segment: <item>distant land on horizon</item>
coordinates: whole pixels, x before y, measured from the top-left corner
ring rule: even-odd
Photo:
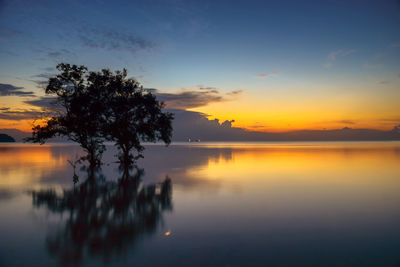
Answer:
[[[15,139],[9,135],[0,133],[0,143],[7,142],[15,142]]]

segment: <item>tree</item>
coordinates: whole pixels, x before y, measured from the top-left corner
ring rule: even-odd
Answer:
[[[117,71],[113,73],[108,70],[104,70],[98,73],[92,73],[89,79],[96,84],[106,81],[104,103],[107,103],[105,113],[106,124],[103,130],[104,136],[107,140],[115,142],[119,152],[117,156],[125,173],[128,173],[128,169],[132,167],[137,159],[143,157],[141,152],[144,150],[141,141],[150,142],[162,141],[168,145],[171,141],[172,129],[171,121],[173,120],[173,114],[167,112],[163,112],[164,104],[158,101],[155,96],[149,91],[144,89],[135,79],[127,78],[127,72],[125,68],[123,71]]]
[[[43,143],[48,139],[58,135],[65,136],[69,139],[80,144],[87,154],[82,160],[88,160],[91,168],[101,165],[101,155],[105,151],[104,140],[113,141],[118,149],[118,158],[125,173],[133,166],[136,160],[142,156],[143,147],[141,142],[155,142],[160,140],[168,145],[171,140],[173,115],[167,112],[163,112],[164,104],[158,101],[150,91],[146,90],[134,79],[127,77],[127,70],[112,72],[106,68],[98,72],[88,72],[87,67],[65,64],[60,64],[56,67],[62,73],[49,79],[49,83],[45,90],[47,94],[55,95],[59,103],[63,109],[48,120],[44,126],[36,125],[33,129],[33,136],[28,141]],[[135,150],[137,154],[133,155]]]
[[[89,75],[86,66],[71,65],[62,63],[56,67],[61,73],[55,77],[50,78],[47,86],[45,89],[46,94],[51,95],[56,97],[57,102],[62,108],[54,113],[53,116],[46,121],[44,126],[38,125],[34,126],[32,137],[26,140],[43,144],[47,140],[56,136],[64,136],[71,140],[80,144],[80,145],[87,154],[80,159],[88,161],[92,170],[101,165],[101,159],[102,155],[105,150],[104,141],[102,134],[102,129],[104,121],[104,113],[103,115],[104,105],[100,100],[101,96],[101,88],[94,84],[88,79]]]

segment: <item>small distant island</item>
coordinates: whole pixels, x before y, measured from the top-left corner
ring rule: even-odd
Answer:
[[[6,134],[1,134],[0,132],[0,143],[3,142],[15,142],[15,139],[12,137]]]

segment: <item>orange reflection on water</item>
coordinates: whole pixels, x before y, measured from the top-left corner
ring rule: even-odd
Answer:
[[[22,185],[27,185],[31,184],[36,180],[42,177],[49,172],[66,166],[67,162],[67,158],[64,154],[54,155],[51,146],[27,145],[2,145],[0,148],[0,186],[5,187],[10,187]]]
[[[316,195],[334,190],[344,192],[350,192],[355,195],[370,193],[391,192],[395,190],[400,190],[400,170],[399,166],[400,158],[400,144],[398,143],[386,144],[365,143],[361,144],[337,144],[329,145],[325,144],[315,145],[251,145],[232,147],[231,153],[227,154],[221,153],[219,157],[209,158],[205,165],[188,170],[188,176],[194,179],[204,179],[232,186],[247,192],[273,195],[276,188],[286,188],[280,192],[284,194],[290,193],[299,196],[304,193]]]
[[[182,209],[199,219],[212,213],[213,218],[220,218],[225,221],[235,221],[243,224],[261,222],[279,225],[283,223],[309,222],[315,220],[334,227],[345,227],[355,222],[360,225],[367,221],[372,224],[388,221],[398,209],[400,201],[400,142],[376,144],[361,143],[357,145],[339,142],[333,146],[323,143],[316,145],[266,145],[226,146],[222,144],[215,146],[210,145],[210,149],[217,149],[220,153],[208,159],[203,165],[193,167],[187,170],[186,177],[194,181],[201,181],[209,186],[200,192],[193,190],[173,195]]]

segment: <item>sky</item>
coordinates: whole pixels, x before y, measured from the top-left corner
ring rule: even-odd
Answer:
[[[105,68],[116,70],[124,68],[146,88],[154,89],[159,99],[165,101],[168,108],[194,112],[212,121],[227,122],[232,126],[251,131],[278,132],[309,129],[309,130],[340,129],[345,127],[389,130],[400,124],[400,0],[289,1],[218,1],[182,1],[178,0],[116,1],[95,0],[85,1],[46,1],[0,0],[0,128],[12,128],[28,131],[47,103],[43,88],[48,78],[57,73],[55,66],[62,62],[86,66],[95,71]]]

